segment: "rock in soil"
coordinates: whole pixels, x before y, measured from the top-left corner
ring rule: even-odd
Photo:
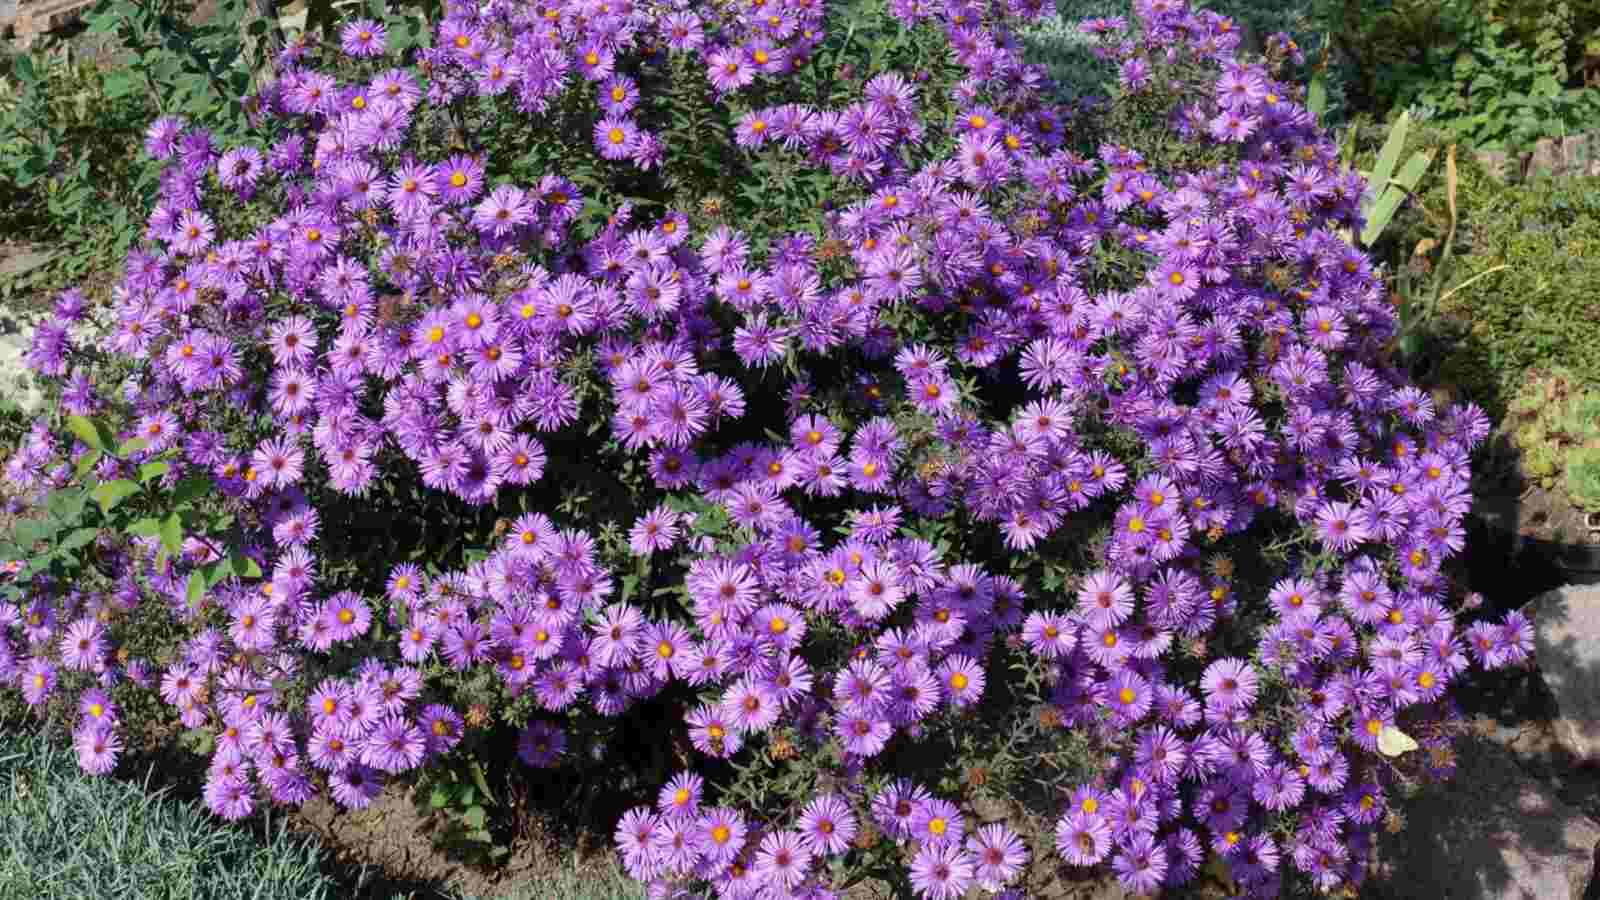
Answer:
[[[1559,712],[1554,723],[1555,737],[1580,763],[1600,763],[1600,586],[1566,586],[1541,595],[1531,606],[1535,627],[1537,662],[1545,684],[1555,699]]]
[[[1379,900],[1582,900],[1595,878],[1596,852],[1600,847],[1600,825],[1557,797],[1550,787],[1526,774],[1506,749],[1476,737],[1460,741],[1458,770],[1452,782],[1430,788],[1407,806],[1405,828],[1396,835],[1386,835],[1380,845],[1378,881],[1370,883],[1364,896]]]

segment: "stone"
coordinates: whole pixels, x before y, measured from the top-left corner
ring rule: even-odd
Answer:
[[[1543,594],[1529,606],[1535,629],[1536,660],[1543,682],[1554,698],[1559,712],[1553,724],[1557,741],[1581,763],[1600,763],[1600,586],[1569,585]]]
[[[1484,739],[1469,737],[1458,742],[1458,771],[1449,783],[1427,787],[1419,797],[1398,807],[1404,812],[1405,825],[1397,834],[1383,834],[1378,845],[1376,873],[1362,896],[1388,900],[1582,900],[1595,879],[1596,850],[1600,842],[1600,825],[1557,797],[1550,787],[1526,774],[1506,749]]]

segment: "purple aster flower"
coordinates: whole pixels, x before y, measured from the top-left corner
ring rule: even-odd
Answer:
[[[546,768],[553,767],[564,753],[566,745],[566,735],[562,729],[544,720],[534,720],[519,733],[518,746],[518,755],[527,765],[538,768]]]
[[[122,740],[111,721],[90,721],[82,725],[74,732],[73,741],[80,767],[89,774],[104,775],[112,771],[123,748]]]
[[[1104,818],[1097,815],[1076,811],[1063,816],[1058,822],[1055,830],[1056,846],[1058,852],[1066,863],[1075,866],[1092,866],[1104,859],[1111,849],[1112,834]]]
[[[1155,892],[1167,877],[1168,864],[1165,844],[1158,842],[1153,834],[1140,833],[1133,836],[1119,854],[1113,859],[1112,867],[1122,885],[1134,893],[1143,895]]]
[[[534,215],[534,208],[525,191],[512,185],[501,185],[493,190],[474,210],[473,223],[481,232],[498,236],[509,234],[516,227],[532,223]]]
[[[973,876],[979,886],[987,891],[996,892],[1020,873],[1028,858],[1027,848],[1019,836],[1003,823],[993,823],[981,826],[968,838],[968,849],[974,864]]]
[[[910,869],[912,885],[918,895],[933,900],[956,900],[964,895],[974,879],[974,868],[971,855],[956,841],[942,841],[922,845],[913,860]]]
[[[755,874],[762,881],[782,891],[788,892],[795,888],[803,879],[814,858],[814,852],[800,834],[792,831],[781,831],[768,834],[761,841],[756,856]]]
[[[939,668],[939,681],[953,705],[960,707],[970,706],[981,698],[985,686],[986,676],[981,666],[971,657],[957,654],[946,658]]]
[[[745,733],[763,731],[776,721],[781,711],[781,704],[766,686],[753,677],[746,676],[727,691],[722,702],[722,709],[737,729]]]
[[[365,809],[382,790],[382,780],[378,772],[364,765],[355,764],[331,773],[328,779],[334,800],[347,809]]]
[[[1202,674],[1201,686],[1207,706],[1226,711],[1237,709],[1248,709],[1255,701],[1259,685],[1259,680],[1252,666],[1246,661],[1234,658],[1224,658],[1211,663]]]
[[[232,778],[224,777],[207,779],[203,793],[204,799],[209,809],[215,814],[229,821],[237,821],[246,817],[254,810],[254,795],[250,782],[242,778]]]
[[[801,814],[799,828],[801,835],[818,855],[836,855],[845,853],[857,832],[856,818],[843,798],[833,794],[825,794],[812,800]]]
[[[680,772],[661,788],[657,800],[657,808],[663,817],[693,817],[698,815],[700,802],[703,794],[704,781],[701,777],[691,772]]]
[[[847,712],[836,720],[834,728],[836,736],[840,739],[845,753],[852,756],[865,758],[874,756],[883,750],[894,730],[890,723],[874,714],[852,713]]]
[[[416,767],[425,755],[426,743],[422,732],[415,724],[402,716],[390,715],[382,721],[366,736],[360,751],[360,763],[394,775]]]
[[[82,671],[92,671],[101,663],[106,651],[104,630],[96,619],[85,618],[74,621],[62,636],[59,645],[62,663],[66,668]]]
[[[724,807],[716,807],[704,811],[699,818],[699,824],[704,838],[702,842],[708,861],[716,865],[724,865],[732,861],[744,846],[748,831],[742,814],[735,810]]]

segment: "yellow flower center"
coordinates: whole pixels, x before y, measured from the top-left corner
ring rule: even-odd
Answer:
[[[950,682],[952,688],[958,691],[964,690],[968,687],[969,681],[968,677],[964,673],[956,672],[951,675]]]

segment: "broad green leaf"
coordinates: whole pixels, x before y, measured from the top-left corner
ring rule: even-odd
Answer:
[[[205,577],[199,570],[190,574],[188,581],[186,593],[186,602],[191,610],[197,610],[200,603],[204,596],[207,587]]]
[[[208,589],[214,586],[229,576],[231,571],[226,560],[219,560],[203,567],[206,585]]]
[[[441,785],[435,785],[429,795],[429,805],[436,810],[445,808],[449,803],[450,798],[447,790]]]
[[[13,536],[14,540],[22,547],[26,549],[40,541],[53,537],[58,530],[54,523],[47,520],[24,520],[14,525]]]
[[[147,484],[162,477],[170,471],[170,464],[163,462],[148,462],[141,465],[139,471],[139,479],[141,484]]]
[[[119,70],[107,74],[102,82],[103,89],[107,98],[116,99],[134,93],[138,88],[138,83],[130,72],[126,70]]]
[[[74,551],[94,541],[100,533],[100,528],[79,528],[68,534],[57,546],[56,550],[67,552]]]
[[[1326,113],[1328,95],[1326,73],[1319,71],[1310,82],[1307,94],[1306,107],[1320,121]]]
[[[136,536],[147,537],[159,536],[161,529],[161,523],[158,519],[151,517],[146,517],[133,522],[124,529],[125,533]]]
[[[486,810],[480,805],[473,805],[466,810],[462,816],[462,820],[473,829],[478,830],[483,830],[486,819]]]
[[[211,479],[201,476],[190,476],[178,483],[178,487],[173,487],[173,502],[179,506],[211,492]]]
[[[119,458],[126,458],[130,455],[144,449],[148,446],[148,441],[142,437],[135,437],[121,444],[116,453]]]
[[[170,554],[176,555],[182,551],[183,533],[181,520],[177,514],[169,514],[160,524],[160,535],[163,548]]]
[[[72,488],[60,490],[53,492],[50,498],[49,509],[52,515],[64,524],[68,524],[80,518],[88,499],[88,493],[81,489]]]
[[[103,451],[92,449],[81,456],[76,466],[75,472],[77,479],[83,479],[98,463],[103,455]]]
[[[258,578],[262,576],[262,571],[254,559],[247,556],[241,551],[236,548],[230,552],[228,560],[229,569],[233,575],[243,578]]]
[[[103,451],[107,449],[107,442],[103,440],[100,430],[93,421],[81,416],[73,415],[67,417],[66,424],[69,431],[86,445],[93,449]]]
[[[141,491],[139,485],[131,481],[120,479],[101,484],[93,493],[103,512],[107,514],[125,500]]]
[[[1410,121],[1409,112],[1404,112],[1394,123],[1382,148],[1373,171],[1370,184],[1373,190],[1381,192],[1385,191],[1399,161],[1399,156],[1403,149]]]

